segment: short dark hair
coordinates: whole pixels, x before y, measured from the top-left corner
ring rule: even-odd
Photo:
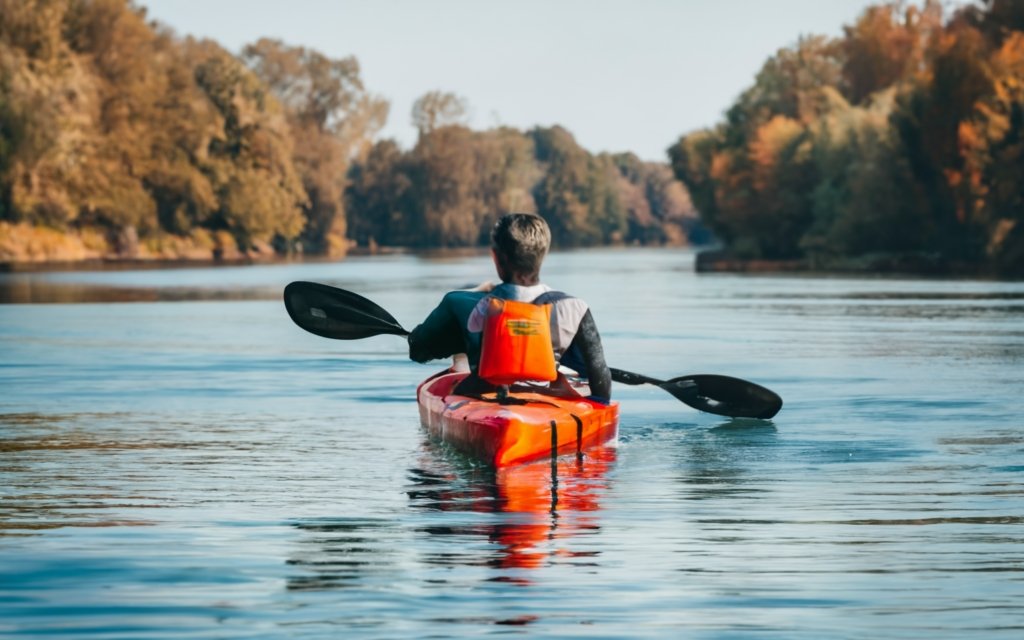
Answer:
[[[504,279],[521,284],[535,284],[539,279],[540,267],[551,243],[551,233],[547,224],[539,215],[528,213],[511,213],[503,216],[498,220],[491,232],[491,244],[500,268],[505,272],[498,274]]]

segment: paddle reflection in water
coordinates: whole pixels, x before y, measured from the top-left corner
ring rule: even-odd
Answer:
[[[483,565],[498,569],[531,569],[562,560],[578,564],[594,563],[599,552],[583,548],[581,537],[600,532],[600,501],[609,489],[608,473],[616,462],[616,450],[611,447],[596,447],[577,457],[566,457],[496,470],[484,468],[460,468],[439,455],[438,448],[428,448],[419,468],[411,469],[408,476],[414,485],[408,492],[411,508],[449,515],[461,513],[468,517],[447,517],[422,527],[422,531],[443,541],[443,550],[426,555],[426,563],[445,565]],[[520,574],[493,577],[499,581],[529,584],[528,580]],[[477,515],[492,515],[482,521]],[[483,548],[473,542],[485,541]]]
[[[304,534],[299,540],[298,549],[286,562],[301,571],[287,578],[287,589],[295,591],[309,591],[354,588],[363,589],[396,584],[402,578],[397,559],[397,549],[401,547],[402,528],[391,521],[360,518],[337,517],[305,520],[292,525]]]

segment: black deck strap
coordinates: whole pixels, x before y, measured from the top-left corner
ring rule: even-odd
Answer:
[[[556,380],[552,381],[549,386],[545,386],[526,383],[515,383],[510,386],[510,392],[533,393],[559,398],[570,399],[581,399],[585,397],[578,393],[563,372],[558,372]]]
[[[484,397],[484,394],[497,392],[498,387],[478,377],[475,373],[471,373],[454,387],[447,395],[456,395],[504,405],[545,404],[558,407],[555,403],[542,400],[527,400],[510,395],[503,399]],[[515,384],[510,387],[511,394],[518,392],[533,393],[540,395],[549,395],[554,398],[583,398],[578,393],[559,390],[550,393],[548,387]]]
[[[459,396],[485,402],[508,406],[519,406],[533,404],[541,404],[559,408],[558,404],[544,400],[520,398],[513,396],[507,396],[503,398],[496,397],[486,397],[481,393],[477,393],[461,391],[454,391],[445,396],[445,401],[454,396]]]
[[[478,397],[484,393],[493,393],[497,391],[497,386],[481,378],[474,373],[471,373],[456,384],[451,393],[455,395],[464,395],[468,397]]]
[[[576,453],[578,458],[582,457],[582,448],[583,426],[582,418],[574,414],[570,414],[576,424]]]
[[[484,402],[492,403],[505,406],[518,406],[534,404],[541,404],[559,408],[555,403],[542,400],[521,398],[510,396],[504,398],[476,396],[468,395],[467,397]]]

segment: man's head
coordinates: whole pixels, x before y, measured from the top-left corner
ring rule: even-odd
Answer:
[[[542,262],[550,246],[551,236],[547,223],[538,215],[526,213],[510,213],[501,217],[491,231],[491,247],[499,277],[505,282],[528,286],[539,283],[539,275]]]

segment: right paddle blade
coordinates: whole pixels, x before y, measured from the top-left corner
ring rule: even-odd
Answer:
[[[705,412],[731,417],[744,417],[770,419],[778,413],[783,403],[781,397],[764,387],[748,381],[723,375],[702,374],[675,378],[659,385],[690,406]]]
[[[298,281],[285,286],[284,302],[289,315],[296,324],[307,331],[326,338],[351,340],[386,334],[408,335],[407,331],[383,308],[360,295],[341,289],[318,283]]]

